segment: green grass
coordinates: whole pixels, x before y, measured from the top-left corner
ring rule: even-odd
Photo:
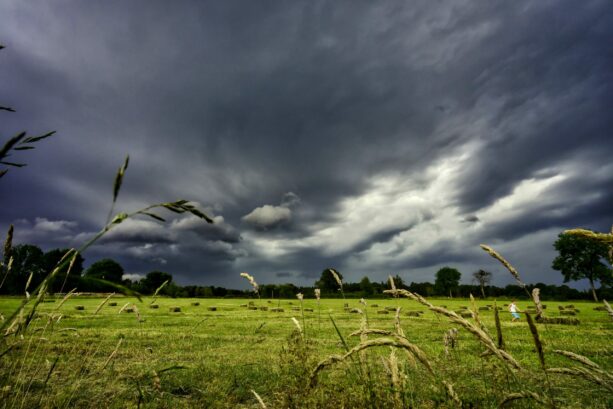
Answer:
[[[150,299],[139,300],[118,296],[111,299],[117,306],[105,305],[97,314],[92,315],[103,298],[74,297],[54,312],[59,301],[43,303],[24,337],[7,336],[0,353],[13,346],[0,360],[0,406],[8,407],[260,407],[251,391],[255,390],[270,407],[395,407],[394,389],[383,363],[390,353],[388,346],[368,350],[362,365],[357,358],[333,365],[319,373],[317,387],[308,388],[309,375],[318,362],[332,354],[344,354],[344,348],[328,315],[332,316],[349,347],[359,344],[359,337],[349,337],[350,333],[360,329],[361,315],[345,312],[342,303],[367,310],[369,327],[394,331],[394,313],[376,314],[387,306],[401,306],[403,311],[425,311],[421,317],[401,316],[401,324],[408,340],[422,348],[435,368],[436,377],[432,377],[420,366],[412,367],[402,351],[398,351],[403,385],[400,394],[404,407],[454,407],[437,383],[441,378],[451,382],[466,407],[496,407],[503,396],[511,392],[533,391],[547,398],[550,392],[536,355],[534,343],[526,322],[511,323],[505,308],[501,311],[502,328],[507,351],[529,370],[519,373],[510,372],[494,357],[481,357],[484,348],[470,333],[413,301],[406,299],[373,300],[379,307],[362,307],[357,300],[321,300],[321,320],[315,300],[304,300],[304,308],[313,308],[315,312],[305,312],[306,339],[299,337],[291,317],[303,323],[298,300],[264,300],[198,299],[200,306],[192,306],[193,299],[157,298],[158,309],[149,309]],[[554,353],[555,349],[567,350],[586,356],[609,372],[613,370],[612,323],[606,312],[592,310],[598,304],[586,302],[545,302],[547,316],[559,316],[558,305],[574,304],[579,311],[580,326],[538,325],[545,352],[547,367],[572,367],[578,365]],[[558,407],[610,407],[613,403],[610,393],[603,387],[576,377],[549,374],[551,393],[556,396]],[[443,335],[451,327],[459,328],[459,344],[448,356],[444,354]],[[434,305],[445,305],[451,310],[471,306],[468,300],[430,299]],[[0,311],[6,317],[19,306],[20,298],[0,298]],[[494,311],[480,311],[481,318],[495,340]],[[249,301],[261,306],[284,308],[284,312],[252,310],[239,306]],[[117,313],[126,302],[133,302],[140,311],[141,322],[135,313]],[[534,401],[523,400],[512,403],[509,407],[540,407]],[[123,337],[122,343],[107,367],[102,367]],[[492,304],[493,300],[477,301],[478,305]],[[182,308],[178,314],[168,310],[175,306]],[[518,306],[524,310],[530,303],[521,301]],[[218,311],[208,311],[209,306],[216,306]],[[75,310],[76,305],[85,306],[84,310]]]

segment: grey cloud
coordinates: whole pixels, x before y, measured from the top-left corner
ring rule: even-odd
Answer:
[[[113,232],[90,256],[117,255],[132,273],[144,273],[164,259],[166,268],[184,282],[233,285],[236,270],[258,271],[274,280],[274,271],[287,272],[308,283],[327,266],[348,267],[351,259],[410,234],[430,222],[441,225],[438,233],[447,248],[412,255],[391,251],[387,266],[364,259],[367,267],[421,269],[454,262],[477,266],[481,262],[469,248],[481,241],[517,240],[554,229],[579,225],[608,230],[611,179],[605,177],[568,180],[550,193],[547,203],[524,204],[503,220],[485,220],[486,211],[525,181],[564,175],[563,164],[587,162],[594,171],[607,167],[612,155],[610,103],[613,83],[608,49],[613,29],[610,2],[598,0],[574,4],[521,1],[502,4],[442,2],[271,2],[259,5],[241,2],[203,2],[166,5],[161,2],[54,3],[10,1],[0,4],[0,36],[7,49],[0,51],[0,65],[2,103],[16,107],[17,114],[0,113],[0,134],[3,140],[24,128],[35,134],[58,129],[58,135],[22,156],[29,166],[11,171],[0,182],[0,230],[19,219],[28,219],[22,238],[53,247],[100,228],[110,207],[113,177],[126,152],[132,159],[120,194],[117,211],[129,211],[154,203],[184,198],[197,201],[222,219],[210,227],[186,218],[159,226],[137,225]],[[448,182],[431,204],[407,212],[430,210],[432,216],[415,225],[384,223],[364,231],[353,229],[358,244],[332,257],[319,248],[296,248],[277,257],[265,257],[255,240],[264,236],[298,242],[343,222],[345,201],[368,194],[373,177],[402,175],[416,196],[443,179]],[[35,218],[78,224],[46,226],[66,233],[34,233]],[[437,161],[450,166],[432,174],[426,171]],[[532,252],[544,251],[546,238],[540,236]],[[384,219],[387,213],[385,203],[373,205]],[[350,274],[378,273],[364,269]]]

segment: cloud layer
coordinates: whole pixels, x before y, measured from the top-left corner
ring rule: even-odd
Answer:
[[[526,281],[561,282],[561,275],[550,268],[556,236],[563,228],[584,227],[603,231],[610,229],[613,192],[613,116],[609,115],[613,89],[610,43],[613,33],[613,6],[605,0],[580,3],[519,1],[488,5],[471,1],[358,3],[354,2],[206,2],[167,5],[163,2],[52,3],[12,1],[0,4],[0,71],[0,103],[17,108],[17,113],[1,113],[0,130],[3,139],[25,129],[34,134],[57,129],[58,135],[19,155],[29,166],[12,170],[0,181],[0,229],[14,222],[18,239],[48,248],[78,244],[102,226],[109,211],[114,173],[128,152],[131,158],[117,210],[134,210],[148,204],[185,198],[198,202],[217,221],[211,227],[194,218],[172,218],[165,225],[151,220],[130,220],[112,232],[85,256],[88,264],[102,257],[117,257],[131,274],[143,274],[156,268],[171,272],[182,283],[242,286],[237,273],[247,270],[262,282],[312,283],[325,267],[336,267],[350,281],[367,275],[377,281],[397,272],[408,281],[432,280],[436,269],[448,264],[460,268],[465,282],[479,267],[493,270],[495,285],[512,281],[477,245],[483,241],[502,251],[520,270]]]

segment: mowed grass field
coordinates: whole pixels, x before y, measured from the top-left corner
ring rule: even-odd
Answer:
[[[74,296],[58,308],[59,300],[49,300],[38,307],[36,318],[23,336],[7,336],[0,352],[0,407],[81,407],[88,408],[111,407],[210,407],[214,408],[263,407],[252,390],[256,392],[267,407],[458,407],[441,382],[448,382],[464,407],[496,407],[510,393],[534,393],[543,399],[519,399],[508,403],[508,407],[568,407],[613,408],[610,374],[613,370],[613,323],[605,311],[594,311],[599,304],[587,302],[545,302],[547,317],[559,316],[559,306],[574,305],[580,325],[536,324],[542,341],[546,368],[580,368],[585,366],[553,351],[558,350],[570,351],[587,357],[602,368],[601,385],[587,375],[547,373],[542,370],[532,334],[523,315],[521,322],[512,323],[510,315],[503,306],[509,300],[498,300],[504,349],[522,365],[522,370],[514,370],[492,355],[484,355],[486,349],[471,333],[414,301],[403,298],[367,301],[367,306],[360,305],[359,300],[322,299],[318,307],[316,300],[305,299],[301,307],[299,300],[217,299],[156,299],[157,309],[150,308],[151,300],[114,296],[94,315],[103,298]],[[396,332],[394,311],[383,312],[401,306],[400,325],[407,339],[422,350],[433,368],[431,372],[403,350],[382,346],[367,349],[339,362],[332,362],[311,379],[317,363],[334,354],[340,355],[360,343],[360,336],[349,336],[367,322],[367,328]],[[469,299],[429,299],[433,304],[453,310],[471,306]],[[20,298],[0,298],[0,311],[6,318],[19,307]],[[479,311],[481,321],[495,341],[496,333],[493,310]],[[444,335],[451,328],[458,328],[457,344],[445,353]],[[355,313],[345,310],[344,302],[366,313]],[[138,310],[131,312],[119,311],[128,302]],[[244,306],[249,302],[268,309],[251,310]],[[494,300],[477,300],[477,306],[492,305]],[[521,300],[518,304],[522,311],[533,303]],[[424,311],[419,317],[405,315],[410,311]],[[380,339],[384,335],[370,334],[364,340]],[[296,319],[302,328],[301,334],[292,318]],[[271,312],[270,308],[282,308],[283,312]],[[181,312],[171,312],[172,307],[179,307]]]

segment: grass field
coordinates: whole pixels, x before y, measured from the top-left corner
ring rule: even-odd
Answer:
[[[555,317],[560,314],[558,306],[574,304],[581,325],[536,324],[543,345],[545,368],[571,368],[575,373],[544,372],[541,366],[533,337],[524,316],[520,322],[512,323],[504,306],[500,314],[504,348],[522,366],[520,370],[513,369],[493,355],[483,356],[485,345],[461,326],[410,299],[367,300],[368,306],[361,305],[358,300],[322,300],[319,308],[315,300],[303,300],[304,316],[298,300],[176,299],[157,298],[158,309],[150,308],[151,299],[138,300],[115,295],[95,314],[103,299],[74,296],[58,308],[60,300],[48,301],[39,306],[36,318],[23,336],[5,336],[0,359],[0,399],[2,407],[165,407],[262,407],[252,390],[259,395],[267,407],[458,407],[496,407],[511,393],[535,393],[536,397],[509,402],[507,407],[612,407],[613,323],[605,311],[594,311],[598,304],[586,302],[546,302],[546,316]],[[367,321],[367,328],[398,332],[395,326],[395,311],[379,312],[401,306],[400,325],[408,341],[421,348],[432,368],[432,372],[405,350],[384,345],[365,349],[340,362],[331,362],[312,379],[311,375],[318,363],[333,354],[340,355],[360,342],[360,336],[348,336]],[[604,370],[587,371],[585,365],[554,352],[554,350],[570,351],[587,357]],[[493,309],[479,311],[481,321],[493,340],[497,339]],[[433,299],[432,304],[454,310],[471,306],[469,300]],[[6,317],[19,306],[18,298],[0,298],[0,312]],[[444,335],[451,328],[458,328],[457,344],[445,352]],[[345,301],[352,308],[361,308],[365,315],[344,310]],[[390,339],[390,335],[368,334],[367,339]],[[126,303],[134,304],[137,310],[119,312]],[[269,311],[244,307],[249,301]],[[493,300],[477,301],[477,306],[493,305]],[[420,316],[406,316],[408,311],[424,311]],[[518,302],[522,310],[532,303]],[[301,333],[291,317],[295,317],[302,329]],[[170,312],[171,307],[180,307],[181,312]],[[282,308],[283,312],[272,312],[270,308]],[[590,377],[597,373],[601,383]],[[508,301],[498,300],[499,307]],[[453,386],[450,392],[444,382]]]

